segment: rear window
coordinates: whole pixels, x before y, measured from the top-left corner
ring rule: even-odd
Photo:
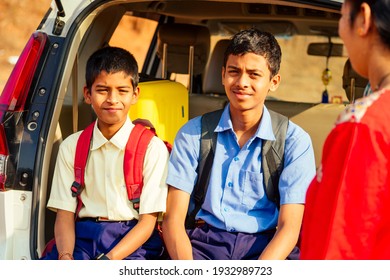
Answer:
[[[342,86],[342,77],[344,65],[348,57],[330,57],[328,61],[328,68],[332,75],[329,83],[326,88],[322,79],[322,75],[327,65],[326,57],[308,55],[307,50],[309,43],[316,42],[327,42],[327,38],[316,36],[294,36],[292,37],[277,37],[282,50],[282,60],[280,73],[282,78],[281,85],[275,93],[271,93],[270,96],[281,100],[288,101],[306,102],[311,103],[321,102],[322,92],[327,88],[329,96],[329,102],[333,102],[337,103],[341,98],[343,102],[349,102]],[[341,43],[341,39],[332,39],[332,43]]]
[[[142,69],[147,53],[158,23],[155,21],[129,15],[124,15],[113,34],[109,42],[110,46],[120,47],[125,49],[129,51],[133,54],[136,59],[140,69]]]
[[[329,98],[329,102],[339,103],[340,102],[348,102],[344,89],[342,87],[342,78],[343,68],[347,57],[330,57],[328,61],[326,57],[318,56],[312,56],[307,54],[308,45],[313,42],[327,42],[328,38],[321,36],[313,36],[295,35],[293,36],[277,36],[277,39],[282,49],[282,60],[280,74],[281,72],[282,81],[280,86],[276,92],[271,92],[268,97],[274,99],[293,102],[316,103],[321,102],[322,94],[325,89],[328,91]],[[126,14],[121,20],[111,38],[109,44],[113,46],[121,47],[128,50],[133,53],[139,65],[139,69],[142,69],[149,48],[156,30],[158,23],[155,21]],[[188,77],[184,74],[173,74],[176,76],[170,78],[182,83],[187,87]],[[331,74],[331,79],[328,85],[324,85],[322,78],[323,73],[327,66]],[[213,35],[211,39],[211,52],[213,46],[218,40],[230,37],[217,35]],[[340,38],[332,38],[332,43],[341,43]]]

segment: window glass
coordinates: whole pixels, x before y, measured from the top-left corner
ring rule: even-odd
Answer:
[[[130,15],[124,15],[116,29],[113,34],[109,42],[110,46],[114,46],[123,48],[131,52],[135,57],[138,63],[139,69],[142,69],[148,50],[158,23],[155,21]]]
[[[331,74],[331,78],[327,86],[324,85],[322,78],[323,73],[327,66],[326,56],[313,56],[307,54],[308,45],[313,42],[322,42],[326,43],[328,39],[320,36],[294,36],[292,37],[276,37],[282,49],[282,60],[280,72],[282,79],[280,86],[276,92],[270,94],[271,97],[287,101],[310,102],[321,102],[323,90],[327,89],[329,97],[329,102],[339,102],[341,97],[342,102],[348,102],[345,92],[342,86],[342,77],[344,65],[348,57],[330,57],[328,61],[328,68]],[[332,43],[341,43],[341,39],[332,39]]]
[[[319,36],[309,36],[298,35],[294,36],[280,36],[276,37],[282,49],[282,59],[280,71],[281,77],[281,83],[277,91],[269,93],[268,98],[275,98],[280,100],[293,102],[320,103],[322,99],[322,94],[325,88],[328,90],[329,102],[342,103],[340,102],[349,103],[342,85],[342,77],[344,65],[348,57],[330,57],[328,61],[328,68],[331,74],[331,79],[326,87],[322,80],[322,76],[327,64],[326,56],[313,56],[307,54],[307,49],[310,43],[328,42],[328,38]],[[231,38],[224,36],[213,36],[211,39],[211,44],[213,47],[218,40]],[[341,39],[337,38],[332,38],[332,43],[342,43]]]

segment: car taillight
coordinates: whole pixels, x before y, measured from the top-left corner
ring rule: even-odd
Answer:
[[[32,35],[19,58],[5,86],[2,94],[0,97],[0,107],[1,111],[0,120],[6,111],[23,111],[28,92],[31,85],[34,74],[43,50],[47,39],[47,35],[43,33],[37,32]]]
[[[5,189],[5,183],[7,178],[6,173],[6,167],[8,159],[8,150],[4,128],[3,124],[0,124],[0,191],[4,191]]]
[[[4,129],[4,117],[7,112],[19,112],[24,110],[26,100],[35,72],[43,51],[47,38],[46,34],[39,32],[35,32],[30,38],[27,44],[21,54],[8,80],[0,97],[0,122],[1,120],[0,129],[0,191],[5,190],[6,172],[6,167],[9,154],[6,136]]]

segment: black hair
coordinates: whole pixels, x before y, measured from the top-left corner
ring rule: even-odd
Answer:
[[[255,28],[250,28],[252,29],[242,30],[233,36],[225,52],[224,57],[224,68],[226,65],[229,55],[233,55],[240,56],[248,53],[252,53],[263,56],[266,60],[268,64],[268,67],[271,73],[271,78],[277,74],[280,70],[281,56],[281,49],[275,37],[271,33],[267,32],[261,31]]]
[[[352,27],[358,13],[359,13],[361,4],[366,2],[370,6],[372,13],[373,20],[382,41],[387,47],[390,47],[390,0],[346,0],[351,8],[350,13],[350,23]]]
[[[138,69],[138,65],[134,57],[131,53],[124,49],[116,47],[105,47],[94,52],[89,58],[86,65],[86,72],[85,76],[86,80],[86,87],[90,90],[96,78],[102,71],[106,71],[108,73],[116,73],[122,71],[130,77],[134,89],[138,86],[139,78]]]

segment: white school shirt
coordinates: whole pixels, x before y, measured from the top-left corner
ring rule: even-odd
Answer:
[[[105,217],[111,220],[127,220],[138,219],[140,214],[164,212],[166,208],[167,186],[165,182],[167,173],[167,165],[169,154],[165,145],[161,139],[153,137],[147,148],[143,169],[144,185],[141,193],[139,215],[128,199],[124,179],[123,164],[125,147],[131,131],[135,125],[128,119],[120,130],[109,140],[105,138],[95,124],[90,152],[85,172],[85,188],[81,194],[83,205],[78,217]],[[77,141],[82,131],[70,135],[61,143],[54,172],[50,197],[47,207],[54,211],[60,209],[75,212],[77,203],[71,192],[71,186],[74,180],[74,158]]]

